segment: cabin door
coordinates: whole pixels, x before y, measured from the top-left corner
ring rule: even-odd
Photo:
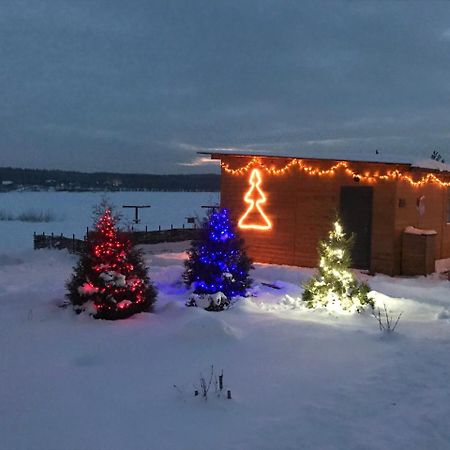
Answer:
[[[348,235],[355,233],[355,239],[352,251],[352,267],[360,269],[370,269],[371,245],[372,205],[373,201],[373,187],[361,186],[356,187],[350,186],[341,186],[340,205],[340,211],[345,231]]]

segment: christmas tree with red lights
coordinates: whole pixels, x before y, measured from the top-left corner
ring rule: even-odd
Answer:
[[[156,291],[149,278],[140,251],[134,248],[128,237],[117,228],[117,220],[113,215],[110,207],[105,207],[97,220],[94,232],[89,233],[87,251],[80,259],[74,270],[74,274],[67,284],[68,291],[67,295],[76,312],[89,311],[95,318],[113,320],[126,318],[137,313],[150,311],[156,299]]]

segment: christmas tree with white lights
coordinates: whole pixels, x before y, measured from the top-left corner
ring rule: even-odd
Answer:
[[[327,239],[320,242],[318,248],[319,258],[319,273],[315,276],[305,283],[302,298],[306,303],[307,307],[312,308],[324,307],[333,311],[360,312],[367,305],[373,306],[373,301],[368,297],[369,287],[366,283],[357,282],[354,275],[350,270],[351,260],[350,254],[353,243],[353,237],[347,237],[344,231],[339,218],[333,223],[333,227],[329,234]]]

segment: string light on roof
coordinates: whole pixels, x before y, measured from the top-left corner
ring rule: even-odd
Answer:
[[[293,158],[288,163],[281,167],[268,166],[262,162],[262,158],[253,157],[246,165],[236,169],[231,168],[229,164],[222,162],[221,166],[226,173],[237,176],[246,174],[251,169],[257,167],[264,171],[268,174],[278,176],[285,175],[289,170],[295,166],[301,171],[311,176],[334,176],[338,171],[342,171],[356,181],[371,183],[376,183],[377,181],[396,180],[404,181],[415,187],[419,187],[431,183],[437,185],[442,188],[446,188],[450,187],[450,181],[444,181],[432,173],[428,173],[416,181],[412,176],[404,173],[397,169],[388,171],[381,175],[378,170],[372,172],[368,171],[361,173],[351,168],[350,163],[346,161],[341,161],[327,169],[323,169],[319,167],[310,165],[306,165],[302,159]]]

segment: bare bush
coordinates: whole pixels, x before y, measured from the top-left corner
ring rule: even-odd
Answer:
[[[387,309],[385,302],[383,305],[383,311],[379,308],[377,312],[373,312],[372,315],[378,321],[380,331],[384,333],[393,333],[397,326],[403,313],[404,312],[400,312],[396,319],[393,318],[392,313],[389,313]]]
[[[28,210],[21,213],[16,216],[16,220],[24,222],[35,222],[33,223],[43,222],[48,223],[56,220],[54,213],[49,210],[46,211]]]
[[[201,395],[205,402],[208,398],[208,395],[211,389],[214,388],[214,394],[218,397],[220,397],[224,390],[224,376],[223,369],[219,375],[215,373],[213,364],[211,366],[209,377],[204,377],[201,373],[200,375],[199,388],[195,387],[194,395],[196,396]],[[231,392],[229,389],[227,392],[227,398],[231,400]]]
[[[7,211],[3,210],[0,210],[0,221],[11,221],[15,220],[15,216],[11,213]]]
[[[18,221],[36,223],[40,223],[44,222],[46,223],[56,221],[57,219],[54,213],[50,210],[42,211],[34,210],[30,209],[22,212],[16,215],[8,211],[0,210],[0,221]]]
[[[194,389],[194,397],[202,397],[206,401],[208,400],[208,396],[212,394],[219,398],[226,396],[227,399],[232,399],[231,393],[231,389],[225,389],[224,380],[224,375],[223,370],[219,373],[215,373],[214,366],[211,364],[209,376],[205,377],[201,372],[200,375],[199,383],[193,385]],[[185,393],[184,387],[174,384],[173,383],[173,387],[177,392],[180,396],[184,397]]]

